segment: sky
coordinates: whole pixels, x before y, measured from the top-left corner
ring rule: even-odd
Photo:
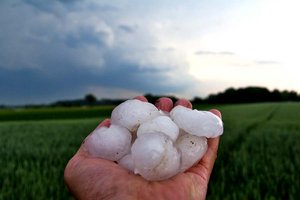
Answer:
[[[295,0],[188,0],[184,1],[174,0],[149,1],[133,0],[128,1],[122,0],[73,0],[1,0],[0,5],[0,104],[16,105],[34,103],[50,103],[58,100],[83,98],[87,93],[92,93],[98,98],[128,98],[147,93],[159,95],[167,94],[185,98],[204,97],[210,94],[220,92],[230,87],[262,86],[271,89],[300,91],[299,71],[300,31],[299,21],[300,17],[300,2]]]

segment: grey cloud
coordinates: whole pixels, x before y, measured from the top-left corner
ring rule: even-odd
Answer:
[[[235,53],[227,51],[219,51],[221,52],[213,51],[204,51],[200,50],[194,53],[197,55],[235,55]]]
[[[171,52],[176,51],[176,48],[172,47],[167,47],[169,48],[165,48],[166,51]]]
[[[65,16],[66,12],[70,11],[74,11],[87,10],[94,12],[99,12],[104,13],[111,12],[115,12],[120,10],[121,9],[116,6],[115,6],[108,4],[103,3],[101,4],[93,2],[78,0],[46,0],[42,1],[38,0],[21,0],[21,1],[39,11],[53,14],[57,16],[61,17]]]
[[[122,60],[121,56],[111,52],[106,54],[105,60],[106,66],[100,69],[86,69],[79,66],[74,67],[74,63],[69,63],[68,59],[59,64],[53,65],[49,62],[44,63],[47,67],[43,70],[26,69],[14,70],[0,68],[0,93],[2,94],[0,98],[0,103],[18,104],[24,102],[50,102],[58,99],[82,96],[90,86],[98,86],[110,88],[121,88],[139,92],[142,94],[148,92],[159,94],[180,92],[192,87],[193,78],[185,73],[181,73],[179,77],[170,79],[167,72],[171,72],[171,70],[161,69],[148,67],[147,69],[142,69],[138,64]]]
[[[44,1],[34,0],[22,0],[23,3],[35,9],[35,11],[48,13],[57,16],[62,17],[64,16],[66,11],[69,10],[71,10],[74,5],[75,2],[76,4],[76,1],[74,1],[74,3],[67,1],[66,2],[57,0],[52,0],[54,1],[48,0]]]
[[[165,67],[158,68],[149,66],[147,67],[142,67],[137,63],[122,59],[122,55],[111,52],[105,59],[107,64],[111,67],[105,67],[101,73],[101,84],[108,86],[118,87],[122,85],[127,89],[133,89],[142,92],[153,92],[162,94],[168,92],[178,92],[192,86],[193,78],[185,72],[180,69]],[[168,73],[174,74],[178,73],[180,75],[176,78],[169,78]],[[114,58],[116,57],[120,58],[117,60]]]
[[[50,5],[42,5],[37,1],[26,0],[27,4],[36,8],[43,7],[41,12],[59,12],[59,15],[46,15],[40,12],[34,12],[22,4],[17,4],[18,15],[12,13],[12,5],[6,3],[0,10],[0,22],[3,30],[0,34],[0,95],[0,104],[14,104],[48,102],[61,99],[82,97],[91,86],[96,87],[119,88],[142,93],[150,92],[157,94],[181,92],[193,87],[196,81],[187,73],[187,66],[176,53],[176,48],[171,50],[158,48],[154,36],[147,30],[135,26],[121,25],[118,20],[110,20],[110,15],[98,15],[99,10],[92,10],[87,6],[72,12],[72,17],[69,17],[68,9],[63,7],[73,3],[63,3],[56,1]],[[132,34],[121,34],[119,28]],[[110,40],[115,37],[116,42],[112,44]],[[128,55],[137,55],[129,60]],[[156,50],[148,50],[149,46]],[[4,23],[9,19],[10,23]],[[81,20],[82,16],[87,17]]]
[[[56,12],[59,7],[63,7],[67,9],[72,9],[76,8],[77,5],[83,1],[79,0],[46,0],[42,1],[36,0],[23,0],[21,1],[28,5],[29,5],[39,10],[47,12]]]
[[[227,51],[222,51],[217,53],[220,53],[218,54],[225,55],[235,55],[235,53]]]
[[[119,7],[107,4],[98,4],[91,2],[87,4],[86,7],[88,10],[93,11],[106,13],[111,12],[116,12],[120,11],[120,8]]]
[[[66,17],[62,20],[56,16],[52,16],[31,12],[23,4],[18,4],[17,7],[8,4],[0,8],[2,14],[0,19],[3,29],[0,34],[0,57],[2,62],[0,67],[5,68],[46,68],[51,63],[50,68],[56,69],[52,65],[61,65],[61,69],[67,66],[80,66],[82,69],[88,65],[100,65],[102,56],[101,52],[112,43],[113,34],[104,22],[99,19],[96,26],[91,26],[94,24],[89,24],[89,19],[85,24],[78,20],[78,24],[68,17]],[[80,12],[73,15],[72,17],[80,18],[81,14]],[[19,15],[15,15],[14,9],[18,10]],[[64,63],[75,63],[78,65],[69,65]],[[8,19],[11,23],[5,23]],[[5,11],[10,12],[4,15]]]
[[[64,40],[67,45],[73,48],[78,48],[82,47],[82,45],[92,45],[101,46],[99,47],[105,46],[109,43],[108,41],[110,37],[110,33],[104,30],[98,31],[96,31],[93,27],[89,26],[82,26],[76,31],[71,32],[67,33]]]
[[[262,65],[276,65],[280,64],[280,63],[276,61],[266,60],[258,60],[260,61],[255,61],[255,63]]]
[[[136,28],[138,27],[136,26],[132,26],[121,24],[123,25],[119,25],[118,27],[119,29],[128,33],[134,33]]]

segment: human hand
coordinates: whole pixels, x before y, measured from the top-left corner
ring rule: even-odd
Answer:
[[[164,181],[154,182],[148,181],[138,175],[133,174],[124,168],[114,162],[108,160],[92,157],[87,150],[84,143],[81,146],[77,152],[68,163],[65,169],[64,175],[65,181],[69,189],[76,199],[134,199],[205,199],[209,180],[212,169],[217,156],[217,151],[220,137],[208,139],[208,147],[207,151],[199,163],[186,171]],[[155,105],[160,109],[164,111],[170,112],[173,107],[173,103],[171,99],[163,97],[158,100]],[[174,105],[181,105],[192,109],[192,105],[188,100],[180,99]],[[110,120],[106,119],[97,127],[110,126]],[[213,109],[211,112],[220,117],[221,117],[221,113],[217,110]],[[143,101],[147,101],[146,97],[140,96],[135,98]]]

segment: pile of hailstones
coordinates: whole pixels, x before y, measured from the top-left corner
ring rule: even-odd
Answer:
[[[117,163],[135,174],[139,174],[147,180],[154,181],[164,180],[186,170],[191,167],[201,159],[207,150],[207,138],[217,137],[223,133],[223,125],[222,120],[211,112],[194,110],[181,106],[177,106],[169,113],[159,110],[152,104],[136,100],[127,100],[115,108],[111,115],[111,126],[98,128],[87,138],[86,144],[89,152],[92,156],[114,161],[117,161]]]

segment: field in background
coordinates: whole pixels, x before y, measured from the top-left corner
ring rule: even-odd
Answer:
[[[209,199],[300,199],[300,171],[300,103],[275,103],[273,104],[254,104],[235,106],[229,106],[221,108],[223,115],[225,129],[225,133],[222,138],[217,161],[212,175],[208,195]]]
[[[215,106],[222,111],[225,129],[225,133],[222,137],[217,161],[211,178],[207,199],[300,199],[300,155],[300,103],[262,103],[260,104],[251,104]],[[67,162],[76,151],[85,137],[96,127],[99,122],[109,115],[112,107],[97,107],[93,108],[73,108],[69,109],[61,108],[50,109],[10,110],[0,110],[0,199],[72,199],[63,182],[63,171]],[[206,109],[212,106],[199,106]]]
[[[17,121],[40,120],[47,120],[51,119],[55,120],[64,119],[76,119],[93,118],[97,118],[103,116],[109,116],[114,107],[115,106],[96,106],[94,107],[72,107],[68,108],[64,107],[60,107],[48,108],[50,107],[42,108],[34,108],[26,109],[22,108],[10,109],[4,109],[0,110],[0,122],[7,121]]]

